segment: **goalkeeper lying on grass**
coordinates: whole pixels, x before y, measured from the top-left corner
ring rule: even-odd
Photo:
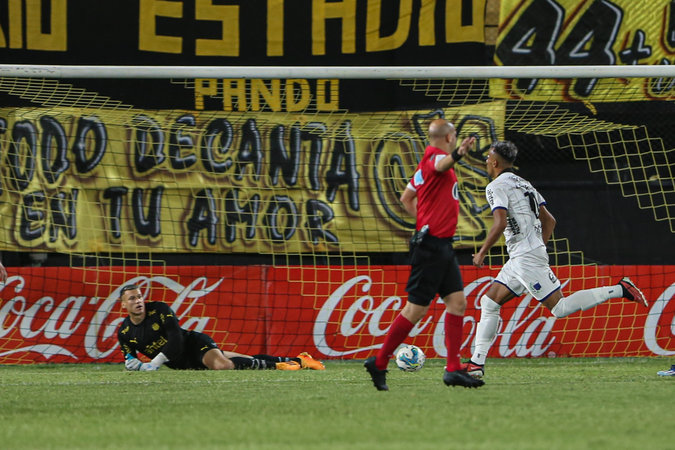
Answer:
[[[324,366],[320,361],[314,360],[307,352],[294,357],[282,357],[266,355],[257,355],[251,356],[220,350],[211,337],[206,334],[181,328],[175,314],[167,304],[162,302],[145,302],[138,285],[125,285],[120,292],[120,300],[128,315],[118,329],[118,339],[125,358],[125,366],[127,370],[137,370],[146,371],[159,369],[164,363],[168,368],[201,370],[260,369],[295,370],[307,368],[317,370],[324,370]],[[150,363],[144,363],[137,358],[137,351],[151,359]]]

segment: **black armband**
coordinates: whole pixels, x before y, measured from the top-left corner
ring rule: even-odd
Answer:
[[[463,156],[458,153],[458,149],[456,149],[451,153],[452,159],[453,157],[454,162],[458,162]]]

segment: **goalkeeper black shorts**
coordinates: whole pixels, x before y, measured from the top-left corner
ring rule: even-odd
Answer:
[[[165,364],[172,369],[185,370],[204,370],[208,368],[202,362],[203,357],[210,349],[219,349],[214,340],[209,335],[195,331],[188,331],[184,338],[184,347],[180,357],[175,361],[170,361]]]

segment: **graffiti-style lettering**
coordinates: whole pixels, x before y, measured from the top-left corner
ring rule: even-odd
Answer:
[[[310,183],[310,188],[315,191],[320,190],[319,171],[321,157],[323,149],[323,141],[322,137],[326,134],[327,128],[325,124],[317,122],[310,122],[304,126],[301,135],[301,140],[306,141],[310,141],[310,154],[308,171],[308,175]]]
[[[255,238],[256,228],[255,228],[260,208],[260,194],[253,194],[243,206],[239,201],[239,189],[231,189],[225,196],[225,209],[226,213],[225,228],[225,238],[228,243],[233,243],[236,239],[236,224],[241,223],[246,223],[245,238],[249,240]]]
[[[14,188],[21,191],[25,190],[29,185],[34,176],[37,151],[37,131],[35,126],[31,121],[23,120],[15,123],[12,133],[12,140],[9,147],[8,156],[9,167],[11,174],[10,180]],[[21,143],[25,141],[25,145]]]
[[[140,235],[156,237],[161,234],[161,203],[164,190],[164,186],[159,186],[151,190],[150,201],[148,207],[148,214],[144,214],[144,190],[139,188],[134,189],[132,199],[132,207],[134,223],[136,230]]]
[[[332,244],[340,243],[338,239],[333,233],[323,229],[325,224],[334,219],[334,213],[330,206],[319,200],[309,199],[306,205],[307,220],[305,224],[311,241],[316,246],[321,240]]]
[[[171,166],[174,170],[183,170],[191,167],[197,162],[197,157],[194,152],[182,157],[183,149],[194,149],[194,141],[192,136],[183,134],[183,128],[188,127],[195,127],[196,123],[194,115],[190,114],[185,114],[176,119],[175,123],[171,130],[169,140],[169,159]]]
[[[294,202],[287,196],[274,196],[270,202],[263,221],[267,231],[269,240],[278,243],[290,240],[296,231],[299,222],[298,215],[298,210]]]
[[[44,222],[45,218],[45,211],[39,207],[44,208],[45,196],[44,192],[34,192],[25,195],[20,213],[20,224],[19,233],[22,240],[28,241],[32,241],[41,237],[46,229]]]
[[[154,118],[144,115],[137,115],[132,122],[136,131],[135,135],[136,137],[134,148],[134,162],[136,169],[139,173],[144,173],[161,164],[166,158],[164,153],[165,139],[164,131]]]
[[[92,116],[90,117],[81,117],[78,121],[77,129],[73,146],[73,152],[75,156],[75,165],[79,174],[85,174],[93,170],[100,162],[104,157],[108,143],[108,138],[105,124],[97,117]],[[88,148],[90,147],[91,157],[87,158]],[[93,138],[88,137],[93,132]],[[93,145],[89,144],[93,141]]]
[[[236,174],[236,179],[243,180],[246,165],[253,164],[253,175],[255,180],[259,179],[261,172],[263,158],[261,137],[255,119],[248,119],[242,127],[242,135],[240,147],[237,157]]]
[[[299,126],[296,124],[291,127],[289,141],[290,155],[286,148],[284,140],[285,128],[282,124],[274,127],[270,135],[270,162],[269,175],[272,185],[276,186],[278,183],[279,173],[281,170],[285,183],[289,186],[296,185],[300,159],[301,141],[301,132]]]
[[[222,161],[216,161],[216,151],[219,156],[225,155],[231,147],[234,133],[231,124],[225,119],[214,119],[208,124],[206,132],[202,138],[201,153],[202,164],[206,170],[212,173],[223,173],[233,165],[232,158],[226,158]]]
[[[187,224],[188,231],[187,235],[189,244],[193,247],[198,246],[200,231],[206,228],[207,232],[207,242],[211,245],[215,245],[217,236],[216,229],[218,218],[216,214],[216,203],[211,189],[207,188],[198,192],[195,199],[192,215]]]
[[[67,139],[65,131],[62,125],[54,118],[48,115],[40,117],[40,124],[43,131],[41,141],[41,154],[42,168],[45,180],[50,184],[55,183],[59,178],[68,168],[70,164],[67,159]]]
[[[110,200],[110,205],[108,217],[109,221],[109,232],[113,240],[114,241],[119,240],[121,236],[121,213],[123,201],[123,197],[128,193],[128,189],[125,187],[118,186],[108,188],[104,191],[103,196],[104,199]]]
[[[58,192],[54,197],[50,199],[50,206],[51,222],[49,228],[49,241],[53,243],[58,240],[59,231],[63,231],[67,239],[75,239],[77,235],[76,209],[79,190],[74,188],[69,196],[64,192]],[[68,208],[64,207],[65,202]]]
[[[334,144],[330,168],[326,175],[327,188],[326,197],[329,202],[334,202],[337,191],[341,185],[347,185],[349,205],[353,211],[358,211],[360,207],[358,194],[359,182],[359,174],[356,168],[356,156],[354,140],[351,134],[351,121],[344,121],[339,130]]]
[[[623,10],[608,0],[602,0],[593,3],[577,22],[556,53],[556,65],[586,65],[590,64],[603,65],[613,65],[617,60],[612,50],[623,18]],[[578,79],[574,84],[574,91],[578,96],[586,97],[590,95],[598,79]]]
[[[495,52],[503,65],[610,65],[615,63],[617,58],[612,48],[615,43],[623,18],[623,10],[609,0],[594,1],[572,24],[571,30],[567,33],[563,33],[565,10],[557,1],[553,0],[532,1],[519,16],[515,23],[497,46]],[[573,90],[579,96],[586,97],[590,95],[598,79],[579,79],[574,81]],[[518,92],[529,94],[536,88],[539,79],[519,79],[515,87]],[[555,46],[558,38],[565,34],[565,38],[556,51]]]

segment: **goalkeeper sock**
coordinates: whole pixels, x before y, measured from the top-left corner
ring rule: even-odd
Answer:
[[[301,359],[297,357],[289,357],[275,356],[264,354],[253,355],[253,358],[265,360],[269,364],[269,363],[286,362],[290,362],[292,361],[301,364]]]
[[[587,310],[612,298],[619,298],[623,296],[623,292],[621,286],[609,286],[590,289],[579,291],[561,299],[551,310],[552,314],[558,318],[565,317],[580,310]]]
[[[415,325],[402,315],[400,313],[393,322],[389,331],[386,336],[384,343],[377,355],[375,365],[378,370],[385,370],[394,351],[405,339],[413,328]]]
[[[446,362],[447,360],[446,370],[450,372],[455,371],[460,369],[460,358],[459,353],[462,340],[463,316],[459,316],[446,312],[445,317],[444,329],[445,333],[445,342],[447,353]]]
[[[256,370],[275,369],[275,363],[269,364],[263,359],[244,357],[233,357],[229,359],[233,362],[236,370]]]
[[[475,347],[471,360],[474,364],[481,365],[485,364],[486,357],[492,343],[496,335],[500,318],[499,314],[501,306],[486,295],[481,296],[481,316],[476,330]]]

